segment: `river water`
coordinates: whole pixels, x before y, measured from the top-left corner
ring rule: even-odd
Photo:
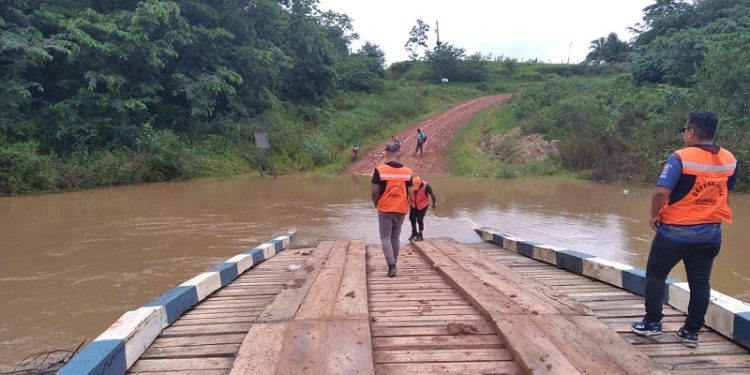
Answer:
[[[369,177],[341,176],[288,176],[276,178],[248,176],[225,179],[207,179],[176,183],[139,185],[42,196],[0,198],[0,372],[12,370],[13,364],[32,354],[55,349],[73,349],[84,340],[92,340],[126,311],[137,308],[164,292],[232,256],[296,227],[292,247],[315,246],[320,240],[335,238],[362,238],[369,244],[378,243],[376,214],[369,199]],[[466,242],[480,242],[472,228],[488,226],[518,238],[573,249],[643,268],[653,233],[647,225],[650,189],[628,187],[629,194],[623,194],[623,186],[554,179],[518,179],[508,180],[427,176],[438,197],[437,209],[427,214],[425,237],[449,237]],[[712,277],[713,288],[742,300],[750,300],[750,258],[745,253],[750,247],[750,231],[744,230],[750,221],[750,196],[737,194],[731,198],[736,224],[724,226],[725,240]],[[671,276],[685,280],[681,264]],[[409,233],[407,220],[401,238],[405,240]]]

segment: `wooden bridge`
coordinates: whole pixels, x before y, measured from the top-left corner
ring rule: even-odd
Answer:
[[[240,275],[177,318],[151,342],[142,346],[140,357],[128,360],[127,373],[137,374],[611,374],[750,374],[750,356],[744,347],[706,327],[701,332],[699,348],[685,348],[674,334],[684,320],[684,313],[665,305],[664,335],[649,339],[630,333],[629,323],[643,315],[643,297],[620,288],[531,258],[490,243],[465,244],[449,239],[430,239],[401,246],[397,278],[388,278],[380,246],[367,246],[359,240],[322,241],[316,248],[287,249]],[[98,373],[118,373],[110,365]]]

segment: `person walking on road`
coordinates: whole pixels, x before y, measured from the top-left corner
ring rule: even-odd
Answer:
[[[423,154],[423,146],[427,139],[427,137],[425,133],[421,129],[417,129],[417,144],[415,152],[413,156],[416,157],[417,153],[419,153],[420,157],[421,158]]]
[[[675,333],[685,346],[698,347],[699,331],[704,323],[710,299],[710,277],[714,259],[719,253],[722,241],[721,222],[732,223],[732,215],[728,200],[729,192],[733,190],[737,177],[737,161],[731,152],[713,143],[719,120],[713,113],[705,111],[692,111],[682,130],[682,135],[685,147],[672,153],[666,161],[652,194],[650,227],[656,231],[648,257],[645,286],[645,315],[642,320],[631,323],[632,332],[644,336],[662,335],[663,301],[666,278],[674,266],[682,259],[685,266],[690,292],[687,316],[683,326]]]
[[[397,265],[400,243],[399,239],[405,216],[409,210],[409,197],[412,193],[412,171],[398,161],[398,153],[394,154],[386,154],[391,160],[375,168],[371,182],[371,196],[378,213],[379,234],[386,263],[388,267],[388,277],[395,277],[397,273]]]
[[[423,180],[418,176],[414,176],[412,180],[413,182],[412,194],[410,196],[410,206],[409,219],[411,223],[412,233],[408,240],[423,241],[424,222],[424,218],[429,207],[428,195],[432,201],[432,208],[435,209],[436,205],[436,199],[431,186],[427,181]]]

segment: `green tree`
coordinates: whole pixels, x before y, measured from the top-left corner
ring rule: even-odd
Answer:
[[[606,39],[603,37],[591,42],[590,48],[591,52],[586,57],[584,62],[588,63],[598,64],[603,63],[624,63],[628,61],[629,55],[632,49],[628,43],[620,40],[616,33],[610,33]]]
[[[413,26],[409,34],[409,38],[403,47],[409,52],[409,56],[411,60],[417,60],[419,56],[419,47],[423,47],[426,51],[428,48],[427,44],[428,38],[428,34],[430,29],[430,25],[421,20],[417,18],[415,26]]]
[[[459,72],[459,66],[461,61],[465,56],[465,49],[456,47],[449,43],[444,43],[433,51],[427,51],[425,57],[425,61],[433,67],[438,79],[447,78],[452,80],[458,78]]]

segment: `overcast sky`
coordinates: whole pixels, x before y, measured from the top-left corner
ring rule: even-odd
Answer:
[[[440,40],[466,50],[467,56],[477,52],[526,60],[536,58],[546,62],[566,62],[569,55],[571,64],[581,62],[588,53],[591,41],[615,31],[623,41],[633,38],[626,30],[642,20],[643,8],[654,3],[654,0],[416,0],[320,0],[319,9],[344,13],[353,19],[353,27],[361,39],[352,46],[356,52],[365,40],[378,45],[386,54],[386,61],[390,63],[408,59],[408,52],[403,48],[418,18],[431,25],[428,43],[433,48],[436,40],[434,32],[435,21],[439,21]]]

